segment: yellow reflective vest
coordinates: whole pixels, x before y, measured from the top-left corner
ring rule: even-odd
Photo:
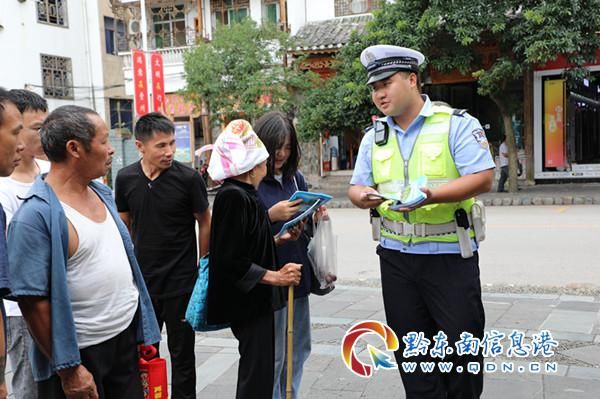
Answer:
[[[434,188],[460,177],[451,153],[449,143],[450,123],[454,109],[446,106],[434,105],[432,115],[426,118],[408,160],[404,160],[398,145],[395,132],[390,132],[387,143],[382,145],[374,144],[372,148],[372,170],[373,178],[379,192],[383,194],[400,194],[410,183],[412,179],[416,179],[421,176],[428,176],[428,187]],[[454,213],[459,208],[463,208],[469,214],[475,199],[471,198],[460,202],[431,204],[426,205],[409,212],[397,212],[389,209],[392,201],[385,201],[377,209],[381,217],[393,221],[415,224],[431,224],[436,225],[454,222]],[[419,237],[408,235],[400,235],[382,227],[381,236],[395,239],[406,243],[433,242],[459,242],[456,233]]]

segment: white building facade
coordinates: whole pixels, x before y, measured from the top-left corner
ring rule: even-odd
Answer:
[[[148,27],[149,49],[161,52],[164,59],[165,93],[173,93],[186,87],[183,64],[183,54],[200,38],[209,41],[218,23],[228,25],[248,16],[258,23],[268,21],[282,25],[286,23],[291,34],[295,35],[301,27],[310,22],[326,20],[351,15],[368,13],[379,4],[378,0],[208,0],[176,0],[170,1],[146,0],[146,18]],[[122,53],[124,66],[125,87],[127,95],[133,95],[133,77],[130,52]],[[131,20],[125,22],[129,35],[136,34],[139,24],[134,18],[139,18],[139,12],[122,13],[125,17],[135,15]],[[286,21],[282,21],[281,5],[286,7],[285,17]],[[132,7],[138,7],[138,2],[128,4]]]
[[[20,0],[16,1],[2,0],[0,10],[0,52],[1,56],[0,69],[0,86],[10,89],[28,89],[36,92],[46,98],[51,110],[62,105],[74,104],[94,109],[105,119],[104,92],[101,53],[101,31],[99,22],[97,1],[66,0]]]

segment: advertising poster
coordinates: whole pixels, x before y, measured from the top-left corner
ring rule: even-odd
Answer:
[[[176,145],[175,160],[185,163],[192,163],[193,159],[192,151],[194,143],[193,142],[191,127],[191,124],[187,122],[181,123],[175,123],[175,137]]]
[[[564,121],[565,111],[565,79],[558,79],[556,80],[546,80],[544,83],[544,134],[545,152],[544,167],[561,167],[565,166],[565,125]]]

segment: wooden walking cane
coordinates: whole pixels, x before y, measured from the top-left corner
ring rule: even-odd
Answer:
[[[292,388],[293,366],[293,328],[294,322],[294,285],[288,287],[288,310],[287,317],[288,321],[287,326],[287,359],[286,392],[286,399],[292,399]]]

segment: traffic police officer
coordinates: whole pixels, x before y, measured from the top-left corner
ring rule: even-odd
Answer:
[[[372,219],[374,231],[380,243],[377,249],[380,260],[383,298],[387,321],[400,340],[400,349],[395,352],[407,398],[479,398],[483,388],[483,373],[473,374],[467,371],[468,362],[478,362],[482,367],[482,355],[457,356],[455,345],[464,331],[481,340],[483,334],[485,317],[482,303],[477,248],[473,224],[480,226],[481,207],[474,203],[474,196],[489,191],[492,186],[494,164],[483,129],[478,121],[464,111],[453,109],[442,103],[434,103],[425,95],[421,95],[418,69],[425,59],[422,53],[411,49],[387,45],[377,45],[365,49],[361,55],[361,62],[366,68],[374,104],[386,116],[374,121],[374,127],[366,133],[361,143],[348,195],[354,204],[381,217]],[[400,365],[404,362],[436,361],[429,352],[408,358],[403,357],[403,349],[408,349],[402,339],[410,332],[421,332],[432,342],[440,330],[447,336],[448,347],[453,349],[452,353],[447,353],[443,361],[453,363],[454,369],[452,373],[423,372],[405,373]],[[396,211],[390,209],[390,202],[368,195],[373,192],[397,194],[419,176],[428,176],[428,186],[421,189],[428,198],[415,208],[402,207]],[[483,239],[483,231],[477,231],[477,238]],[[463,372],[455,372],[460,365]]]

